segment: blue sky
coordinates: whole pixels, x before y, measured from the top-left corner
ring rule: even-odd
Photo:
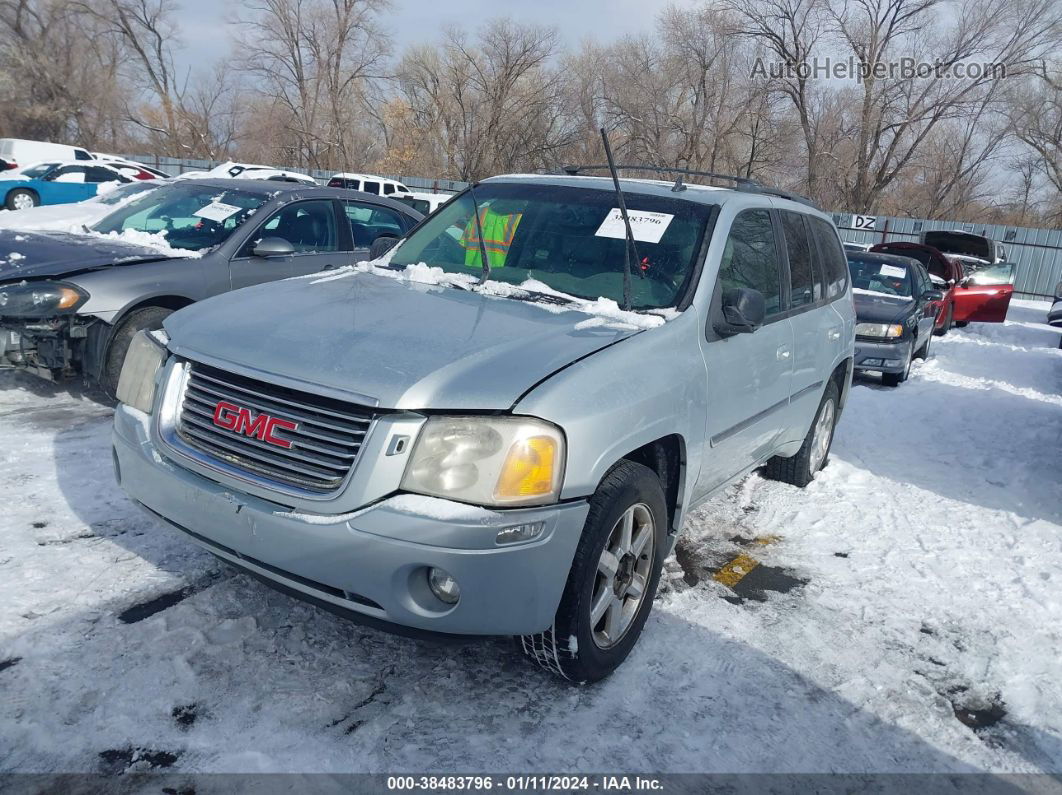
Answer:
[[[509,2],[494,0],[393,0],[393,8],[383,21],[392,32],[398,51],[411,44],[433,40],[449,25],[466,25],[472,28],[493,16],[506,15],[521,21],[557,26],[566,44],[574,46],[589,35],[605,42],[627,33],[635,33],[652,26],[656,16],[668,3],[663,0],[535,0],[531,2]],[[228,53],[230,45],[229,21],[241,4],[227,0],[183,0],[179,17],[183,42],[178,54],[178,62],[183,68],[206,66]],[[681,0],[678,5],[691,5],[690,0]]]

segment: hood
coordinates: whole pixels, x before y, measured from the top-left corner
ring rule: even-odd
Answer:
[[[994,254],[992,241],[983,236],[956,230],[932,230],[923,233],[922,239],[925,244],[933,247],[944,253],[964,255],[990,262],[994,259]]]
[[[913,311],[915,305],[914,300],[895,297],[853,291],[857,322],[878,323],[899,323]]]
[[[296,279],[253,287],[200,302],[171,315],[165,322],[174,353],[307,391],[318,390],[351,400],[396,409],[507,410],[533,385],[572,362],[637,332],[601,326],[575,329],[588,315],[574,311],[552,312],[534,303],[467,292],[456,288],[412,283],[367,273],[357,273],[337,280]]]
[[[113,265],[167,259],[158,250],[118,240],[103,239],[98,237],[57,231],[41,232],[0,229],[0,282],[21,279],[71,276],[75,274]]]

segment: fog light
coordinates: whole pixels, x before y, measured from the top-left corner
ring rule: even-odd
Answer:
[[[436,597],[447,604],[453,605],[457,603],[460,597],[460,589],[455,579],[443,569],[432,567],[428,569],[427,577],[429,588]]]
[[[496,538],[497,544],[509,544],[529,541],[539,536],[542,532],[544,528],[544,522],[537,522],[533,523],[526,523],[505,528],[499,531]]]

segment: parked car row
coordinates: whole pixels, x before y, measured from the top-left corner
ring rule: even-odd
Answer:
[[[928,358],[933,335],[943,336],[954,326],[962,327],[973,321],[991,323],[1004,322],[1012,295],[1015,268],[1013,264],[940,249],[928,242],[890,242],[873,245],[846,244],[847,257],[852,274],[858,323],[856,334],[856,369],[880,373],[884,385],[897,386],[908,378],[913,358]],[[964,232],[926,232],[922,240],[994,257],[1005,255],[1003,248],[984,238]]]

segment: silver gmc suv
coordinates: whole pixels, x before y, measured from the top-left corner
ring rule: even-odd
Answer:
[[[216,556],[298,598],[381,628],[411,634],[516,635],[527,657],[567,679],[583,682],[604,678],[627,657],[647,621],[664,559],[671,553],[686,512],[752,470],[804,487],[827,462],[834,428],[850,388],[855,321],[845,256],[831,220],[804,200],[741,179],[734,189],[648,180],[617,180],[577,175],[503,176],[477,183],[429,217],[391,249],[374,245],[372,262],[254,287],[206,300],[168,316],[162,331],[142,332],[133,340],[119,383],[113,440],[116,477],[134,500]]]

